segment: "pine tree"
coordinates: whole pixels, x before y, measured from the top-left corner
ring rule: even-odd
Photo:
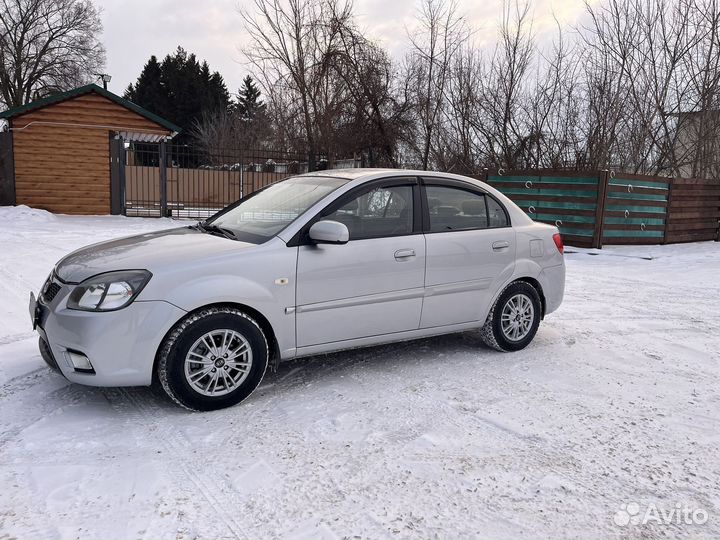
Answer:
[[[161,66],[154,54],[145,65],[135,85],[130,84],[125,93],[125,97],[135,103],[140,104],[145,108],[162,116],[166,112],[167,100],[167,95],[162,85],[162,79]]]
[[[266,109],[266,105],[260,98],[261,93],[250,74],[244,78],[242,87],[238,90],[237,99],[236,111],[240,118],[245,122],[251,122],[256,119],[264,113]]]
[[[174,123],[183,129],[183,133],[174,140],[178,142],[189,142],[189,134],[196,122],[200,121],[204,115],[209,115],[228,109],[230,102],[230,96],[222,76],[217,72],[212,72],[207,62],[200,63],[194,54],[189,54],[179,46],[173,55],[167,55],[160,64],[153,55],[143,69],[136,83],[129,86],[124,94],[126,98],[156,114]]]

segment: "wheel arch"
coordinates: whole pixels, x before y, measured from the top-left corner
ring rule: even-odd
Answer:
[[[186,313],[171,326],[161,340],[155,353],[152,372],[153,382],[156,382],[159,357],[166,339],[182,321],[198,312],[208,308],[229,307],[241,311],[254,319],[260,327],[268,343],[270,353],[269,364],[275,370],[280,360],[280,354],[278,341],[276,337],[274,329],[266,316],[256,309],[248,305],[236,302],[217,302],[203,305],[196,308]]]
[[[532,277],[528,276],[524,276],[515,278],[510,284],[517,282],[523,282],[527,283],[536,289],[540,298],[541,302],[541,317],[544,318],[546,309],[546,299],[541,285],[539,281]]]

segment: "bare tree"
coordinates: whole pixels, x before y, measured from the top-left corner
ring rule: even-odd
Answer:
[[[363,32],[348,18],[334,17],[338,24],[339,43],[335,52],[336,56],[333,67],[337,75],[343,82],[351,99],[347,104],[351,122],[348,127],[353,131],[348,134],[347,140],[355,144],[346,145],[344,150],[349,153],[361,152],[366,154],[366,161],[370,166],[385,165],[396,167],[398,163],[396,153],[399,141],[410,128],[409,114],[411,106],[407,81],[403,86],[397,76],[394,65],[387,51],[365,37]]]
[[[588,146],[589,163],[596,166],[612,166],[631,172],[678,175],[695,151],[702,146],[699,133],[682,141],[682,135],[689,135],[688,129],[703,125],[702,131],[717,124],[712,95],[717,95],[717,53],[718,9],[716,1],[680,0],[608,0],[597,8],[587,6],[592,22],[582,35],[588,51],[586,81],[592,115],[589,119]],[[708,114],[692,117],[688,112],[704,112]]]
[[[453,58],[470,36],[465,20],[459,13],[457,0],[423,0],[418,18],[419,30],[409,36],[412,48],[407,64],[407,78],[412,81],[415,92],[415,103],[418,128],[420,136],[417,145],[422,169],[427,169],[430,164],[430,158],[433,140],[436,135],[435,131],[442,114],[442,107],[446,104],[448,76]]]
[[[720,3],[716,0],[701,0],[693,3],[692,17],[693,31],[698,34],[698,42],[687,57],[687,70],[688,98],[677,118],[677,129],[675,153],[676,166],[680,175],[699,177],[720,178]]]
[[[541,53],[533,82],[529,85],[523,113],[527,119],[529,133],[537,134],[527,147],[524,159],[526,166],[533,168],[541,167],[560,168],[575,167],[584,147],[579,128],[579,121],[581,97],[581,52],[570,47],[560,26],[557,22],[557,36],[547,54]]]
[[[531,65],[534,43],[529,4],[505,2],[500,29],[500,42],[491,60],[483,98],[487,107],[489,119],[494,133],[489,135],[497,152],[499,164],[509,168],[525,167],[525,158],[528,148],[541,133],[528,131],[522,108],[524,90]]]
[[[443,109],[443,120],[437,128],[436,147],[434,151],[438,167],[452,172],[474,174],[480,169],[487,156],[487,152],[478,136],[477,127],[483,112],[479,107],[479,94],[484,73],[481,54],[469,43],[460,48],[453,57],[447,81],[447,105]]]
[[[352,8],[351,3],[332,0],[254,0],[255,13],[241,12],[247,30],[253,40],[253,46],[247,54],[250,61],[262,76],[260,80],[267,96],[279,85],[285,90],[289,90],[298,102],[309,152],[310,168],[314,167],[314,161],[321,148],[321,132],[328,133],[333,121],[333,112],[337,109],[342,98],[336,91],[338,87],[330,80],[333,76],[331,63],[337,43],[339,27],[343,21],[351,16]]]
[[[426,169],[432,167],[472,174],[491,166],[509,169],[545,167],[587,169],[612,167],[630,172],[675,175],[720,175],[720,0],[607,0],[587,5],[587,23],[568,35],[559,25],[555,41],[541,49],[535,39],[529,1],[505,0],[500,22],[498,44],[490,51],[477,48],[455,0],[423,0],[409,41],[411,50],[399,69],[387,52],[355,25],[351,5],[343,0],[256,0],[257,16],[244,15],[255,45],[249,56],[263,78],[274,139],[292,149],[308,148],[311,154],[363,153],[371,164],[410,165]]]
[[[98,13],[91,0],[0,0],[0,97],[7,107],[19,106],[50,93],[71,88],[86,81],[104,65],[105,51],[98,39],[102,26]]]
[[[222,165],[230,158],[239,159],[239,155],[231,155],[235,149],[239,149],[236,140],[237,123],[233,115],[226,111],[210,114],[204,113],[201,120],[195,122],[191,131],[191,135],[197,146],[204,153],[209,165]]]

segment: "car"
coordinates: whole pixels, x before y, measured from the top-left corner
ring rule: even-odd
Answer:
[[[535,222],[501,192],[478,180],[449,173],[385,169],[350,169],[314,172],[285,179],[253,193],[197,224],[97,243],[71,253],[57,263],[37,298],[31,292],[30,311],[43,359],[72,382],[96,386],[155,386],[185,408],[206,411],[232,406],[247,398],[261,381],[268,366],[299,357],[475,329],[488,346],[505,352],[522,350],[533,340],[541,320],[560,306],[564,294],[565,270],[562,239],[556,227]]]

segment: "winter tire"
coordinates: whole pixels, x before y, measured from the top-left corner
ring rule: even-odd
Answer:
[[[481,332],[482,339],[488,346],[497,350],[506,352],[517,351],[526,347],[533,339],[539,326],[542,312],[542,306],[540,297],[535,287],[526,282],[518,281],[510,284],[501,292],[491,310]]]
[[[168,396],[177,403],[189,409],[201,411],[215,410],[232,406],[246,399],[261,382],[268,364],[269,351],[265,335],[255,320],[240,310],[229,307],[214,307],[201,310],[183,319],[168,335],[161,346],[157,366],[157,381]]]

